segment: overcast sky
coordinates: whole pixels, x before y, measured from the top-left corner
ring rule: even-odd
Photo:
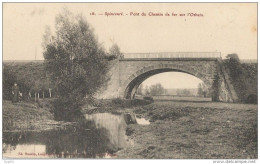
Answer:
[[[50,26],[54,32],[55,16],[65,7],[75,14],[82,14],[94,29],[99,41],[107,50],[113,43],[117,43],[123,53],[166,52],[221,52],[223,57],[230,53],[237,53],[241,59],[257,59],[257,3],[244,4],[236,3],[224,3],[220,4],[216,3],[159,3],[156,4],[148,3],[143,4],[139,3],[124,4],[108,3],[104,4],[86,3],[71,3],[67,4],[59,3],[5,3],[3,6],[3,60],[34,60],[36,55],[37,60],[43,60],[41,44],[44,31],[46,26]],[[149,12],[157,13],[182,14],[192,13],[203,14],[203,17],[174,16],[130,16],[130,12],[150,14]],[[165,86],[172,88],[171,86],[180,86],[171,79],[172,83],[169,83],[170,73],[164,74],[166,81]],[[107,12],[115,12],[119,13],[123,12],[125,16],[112,16],[98,15]],[[184,75],[188,81],[193,79],[195,84],[196,78],[189,78]],[[156,75],[153,81],[147,84],[156,83]],[[95,12],[97,16],[91,16],[90,12]],[[175,77],[179,76],[175,73]],[[182,82],[183,86],[186,83]]]
[[[145,86],[149,86],[154,85],[158,83],[162,84],[163,87],[167,89],[178,88],[197,88],[199,83],[203,83],[203,81],[196,77],[188,74],[187,73],[175,72],[168,72],[164,73],[161,73],[153,76],[149,78],[142,83],[144,87]]]

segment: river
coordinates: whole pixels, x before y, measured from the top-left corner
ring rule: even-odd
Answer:
[[[126,135],[127,122],[125,115],[121,114],[101,113],[97,113],[95,114],[85,115],[85,120],[73,125],[69,125],[62,128],[58,128],[44,131],[34,131],[12,132],[3,132],[3,157],[6,158],[116,158],[116,152],[131,144],[131,142]],[[136,118],[136,123],[146,125],[150,122],[142,118]]]

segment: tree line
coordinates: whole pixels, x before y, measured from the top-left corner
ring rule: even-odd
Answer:
[[[144,88],[143,84],[140,84],[136,92],[137,95],[150,96],[163,95],[167,95],[169,94],[167,90],[159,83],[149,86],[145,86]],[[173,95],[180,96],[193,96],[206,97],[210,97],[210,93],[208,88],[207,87],[204,83],[199,83],[197,88],[197,92],[195,96],[194,93],[191,92],[191,89],[187,88],[182,88],[176,89],[176,93]]]
[[[138,95],[153,96],[158,95],[162,95],[166,93],[166,89],[159,83],[152,85],[148,87],[147,85],[144,89],[143,84],[140,84],[137,90],[136,94]]]

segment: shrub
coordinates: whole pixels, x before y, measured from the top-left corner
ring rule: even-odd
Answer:
[[[149,100],[148,101],[154,102],[153,98],[148,96],[142,98],[145,100]]]
[[[246,103],[253,104],[257,104],[258,102],[257,103],[258,100],[257,95],[253,94],[252,94],[248,96],[246,100]]]
[[[148,100],[132,99],[123,99],[115,98],[117,99],[113,99],[112,102],[115,106],[120,107],[128,108],[131,107],[136,106],[147,105],[151,103],[153,101]]]
[[[245,82],[246,84],[246,80],[242,65],[240,62],[240,61],[237,54],[230,54],[225,58],[227,58],[224,62],[224,63],[228,69],[229,71],[228,70],[230,78],[230,79],[239,98],[241,102],[242,101],[246,99],[245,98],[244,96],[246,93],[247,88]]]

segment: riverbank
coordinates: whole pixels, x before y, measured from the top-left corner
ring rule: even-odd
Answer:
[[[55,121],[53,115],[50,111],[50,106],[49,108],[48,102],[42,103],[25,102],[12,103],[11,101],[3,100],[3,109],[2,113],[3,117],[3,132],[12,131],[12,132],[17,131],[42,131],[64,126],[72,123],[68,123],[61,121]]]
[[[3,131],[5,132],[10,131],[14,132],[15,131],[39,131],[48,130],[65,126],[73,124],[73,122],[69,122],[59,121],[54,120],[54,115],[51,111],[51,99],[41,99],[36,103],[32,101],[27,102],[23,101],[16,103],[12,103],[11,101],[3,100]],[[139,100],[127,100],[115,99],[113,100],[97,100],[94,103],[94,107],[92,104],[91,106],[87,105],[83,106],[81,111],[83,115],[84,114],[103,113],[105,112],[108,113],[123,113],[132,112],[131,108],[136,106],[145,105],[149,104],[149,101]]]
[[[134,141],[134,146],[128,147],[122,150],[117,153],[118,158],[149,158],[194,159],[238,159],[257,158],[257,105],[218,103],[209,102],[205,103],[177,102],[160,102],[159,101],[151,104],[133,109],[135,113],[150,120],[152,124],[148,125],[140,125],[134,124],[128,125],[128,130],[131,131],[129,138]]]
[[[127,140],[133,143],[128,145],[116,153],[112,158],[127,158],[134,159],[139,158],[144,159],[156,158],[183,159],[236,159],[257,158],[257,105],[205,102],[180,102],[168,101],[142,102],[138,100],[131,102],[124,103],[120,100],[114,100],[113,102],[109,101],[100,102],[94,106],[84,106],[81,111],[86,114],[103,113],[123,114],[132,113],[139,117],[151,120],[149,125],[132,124],[128,124],[126,130]],[[36,130],[41,131],[63,126],[71,123],[59,122],[55,121],[53,115],[50,111],[50,108],[46,102],[39,106],[33,103],[25,102],[20,102],[14,105],[9,101],[3,101],[3,131],[32,131]],[[89,134],[89,129],[85,129]]]

